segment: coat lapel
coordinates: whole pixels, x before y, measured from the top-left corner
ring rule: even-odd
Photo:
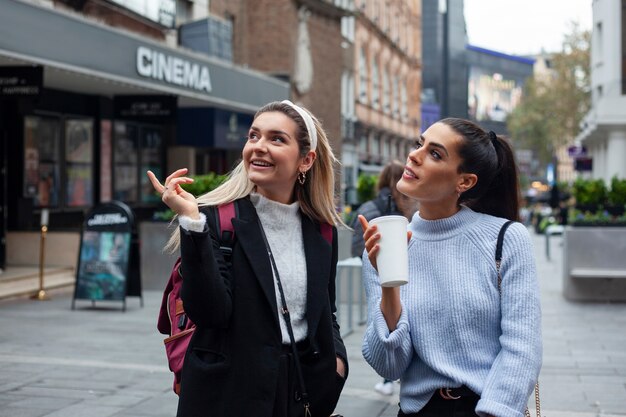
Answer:
[[[272,269],[258,223],[258,217],[253,205],[249,199],[242,199],[238,201],[239,216],[232,221],[235,232],[236,239],[244,252],[257,279],[264,295],[272,310],[277,326],[279,325],[278,318],[278,313]]]
[[[331,246],[323,237],[319,231],[315,223],[304,214],[302,217],[302,230],[307,269],[307,311],[308,333],[310,337],[316,333],[323,307],[325,306],[328,299],[328,287],[330,275],[330,264],[332,252]]]
[[[332,247],[323,237],[314,222],[306,216],[301,215],[303,241],[307,272],[307,308],[306,313],[309,337],[314,335],[317,329],[322,311],[328,296],[328,287],[330,275],[330,265],[332,253]],[[273,312],[278,327],[278,313],[272,269],[258,223],[258,217],[253,205],[249,199],[241,199],[238,204],[239,212],[238,218],[232,219],[236,237],[249,262],[252,269]]]

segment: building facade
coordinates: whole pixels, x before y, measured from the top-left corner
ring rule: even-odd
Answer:
[[[469,118],[477,122],[486,130],[492,130],[500,134],[508,134],[506,127],[506,117],[519,103],[521,99],[525,82],[528,78],[533,76],[534,59],[511,55],[470,45],[467,45],[468,91],[466,106]]]
[[[209,170],[225,172],[239,156],[252,115],[265,102],[289,98],[289,85],[283,80],[234,64],[224,57],[200,52],[190,46],[183,46],[178,32],[186,22],[209,18],[206,1],[178,9],[176,0],[126,2],[119,0],[45,1],[0,0],[0,133],[2,137],[0,207],[2,211],[0,226],[0,268],[12,259],[5,259],[6,242],[21,231],[38,230],[42,211],[48,209],[50,231],[79,232],[86,210],[103,201],[118,200],[130,205],[138,220],[152,217],[153,212],[164,207],[152,189],[144,172],[149,169],[162,178],[176,167],[187,166],[193,174]]]
[[[582,130],[576,140],[585,147],[592,159],[592,178],[602,179],[608,184],[613,176],[626,179],[626,98],[626,0],[593,0],[593,22],[591,52],[591,109],[582,122]]]
[[[422,1],[422,31],[421,36],[423,48],[422,70],[423,84],[422,97],[425,111],[422,118],[431,122],[446,117],[456,117],[467,118],[467,94],[468,82],[466,45],[467,41],[464,14],[464,0],[459,0]],[[422,125],[424,130],[429,125]]]
[[[378,173],[384,164],[393,159],[405,160],[412,141],[418,137],[420,126],[421,57],[421,2],[414,0],[409,1],[393,0],[384,1],[368,0],[359,0],[354,2],[354,16],[345,21],[344,33],[346,41],[346,48],[353,52],[353,71],[344,75],[342,114],[345,122],[343,152],[344,186],[347,203],[356,204],[356,182],[360,172]]]
[[[211,0],[210,5],[211,14],[232,22],[233,32],[233,61],[238,65],[254,69],[284,80],[290,84],[290,100],[311,110],[322,123],[337,157],[341,158],[341,95],[344,54],[341,19],[351,13],[352,0]],[[340,174],[336,186],[340,186]]]

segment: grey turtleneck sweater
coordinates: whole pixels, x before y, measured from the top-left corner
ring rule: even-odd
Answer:
[[[290,204],[282,204],[266,198],[258,193],[250,193],[250,199],[256,209],[276,263],[290,315],[295,341],[297,342],[305,339],[308,331],[308,325],[306,319],[307,279],[306,260],[304,250],[301,221],[298,202]],[[206,216],[200,212],[200,220],[194,220],[186,216],[179,216],[179,225],[187,230],[200,232],[204,229],[206,222]],[[283,344],[290,344],[290,339],[284,319],[280,313],[281,300],[280,293],[276,284],[276,278],[274,275],[276,299]]]

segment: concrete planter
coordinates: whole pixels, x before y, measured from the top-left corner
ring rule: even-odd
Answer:
[[[564,244],[563,269],[564,295],[568,300],[593,301],[626,301],[626,227],[575,227],[569,226],[565,228],[563,240]]]

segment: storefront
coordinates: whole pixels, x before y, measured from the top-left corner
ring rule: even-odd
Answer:
[[[41,89],[34,93],[14,85],[0,99],[1,175],[0,196],[2,244],[6,232],[38,229],[41,208],[49,208],[51,230],[78,231],[87,209],[95,204],[113,199],[129,204],[140,219],[148,217],[161,203],[150,187],[144,172],[149,169],[162,176],[179,161],[171,162],[168,151],[181,146],[196,149],[213,163],[205,165],[215,169],[228,169],[254,112],[264,103],[289,97],[289,85],[283,81],[179,48],[173,48],[130,33],[95,23],[80,16],[11,0],[0,0],[0,69],[0,84],[13,84],[24,72],[35,71],[41,74]],[[5,263],[3,246],[0,251],[0,268]],[[190,159],[198,158],[192,151]]]

